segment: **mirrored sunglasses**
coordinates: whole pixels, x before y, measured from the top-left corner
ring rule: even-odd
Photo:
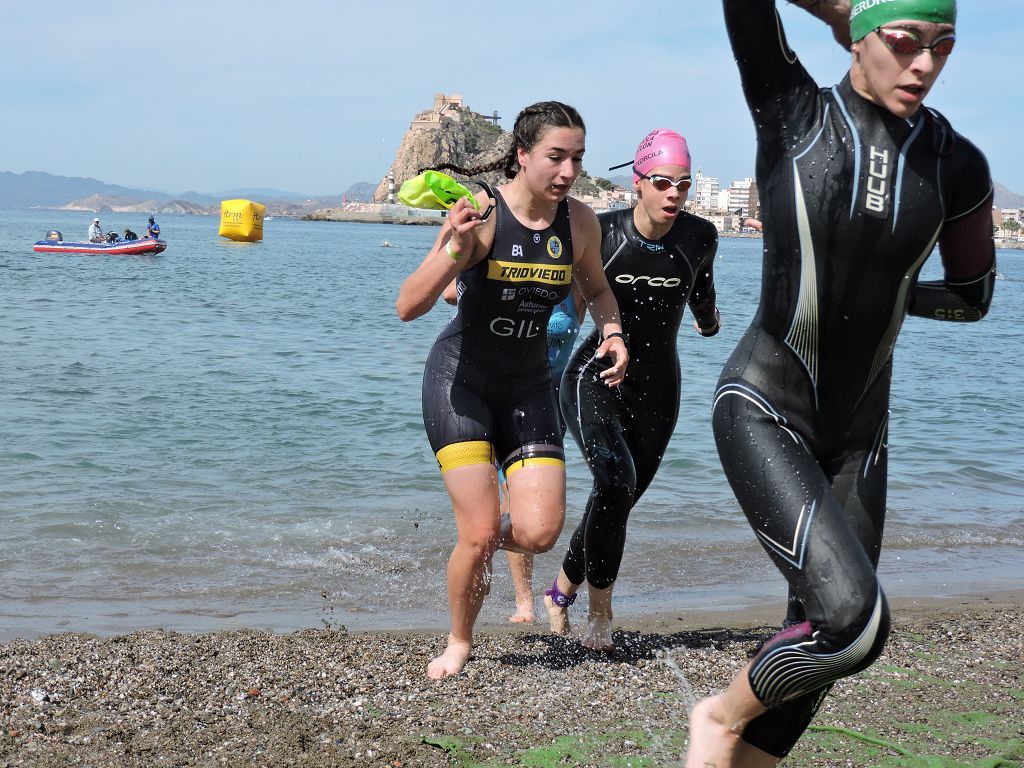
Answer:
[[[642,173],[633,166],[632,170],[636,175],[642,179],[647,179],[656,190],[662,192],[666,191],[671,187],[676,187],[680,192],[688,190],[691,186],[692,182],[692,178],[688,176],[677,180],[674,180],[668,177],[659,175],[647,175]]]
[[[908,30],[877,27],[874,31],[886,46],[896,54],[905,55],[917,55],[923,50],[928,50],[935,56],[944,58],[952,53],[955,43],[955,35],[951,34],[940,38],[929,45],[922,44],[919,37],[915,33]]]

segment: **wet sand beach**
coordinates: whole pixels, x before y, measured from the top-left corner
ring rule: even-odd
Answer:
[[[766,606],[754,612],[664,615],[622,624],[615,633],[617,651],[610,656],[585,651],[575,641],[550,636],[543,625],[483,627],[465,673],[435,684],[424,677],[426,662],[444,647],[442,633],[421,631],[358,633],[326,629],[283,635],[248,630],[192,635],[153,630],[106,638],[65,634],[0,644],[0,766],[44,768],[71,766],[433,766],[679,766],[685,749],[687,708],[692,700],[724,686],[760,641],[770,635],[782,606]],[[815,722],[785,766],[1014,766],[1024,764],[1024,681],[1024,592],[933,600],[896,600],[893,632],[883,657],[866,672],[837,684]],[[585,610],[571,615],[583,622]]]

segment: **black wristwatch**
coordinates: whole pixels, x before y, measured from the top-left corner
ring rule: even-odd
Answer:
[[[629,338],[627,334],[623,332],[614,332],[605,336],[605,340],[615,337],[621,338],[623,341],[627,349],[629,348]]]

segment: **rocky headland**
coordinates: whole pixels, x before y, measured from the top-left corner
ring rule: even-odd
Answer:
[[[394,192],[398,190],[402,182],[417,175],[422,168],[431,168],[445,162],[468,168],[485,165],[498,160],[506,154],[511,144],[511,133],[500,127],[493,116],[485,116],[470,109],[458,95],[436,94],[433,108],[416,113],[402,140],[389,173],[385,173],[374,193],[374,202],[387,202],[390,178],[394,179]],[[608,189],[613,185],[610,181],[589,175],[583,172],[570,193],[576,196],[594,195],[601,189]],[[507,181],[502,171],[479,175],[481,180],[493,186]]]

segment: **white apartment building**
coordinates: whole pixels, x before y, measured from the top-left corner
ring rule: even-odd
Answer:
[[[694,180],[689,200],[694,208],[702,210],[712,210],[718,207],[718,199],[720,191],[720,183],[717,178],[704,175],[698,167]]]
[[[759,205],[756,183],[754,179],[748,177],[744,179],[735,181],[728,187],[728,202],[727,207],[731,212],[742,208],[744,215],[753,216],[757,210]]]

